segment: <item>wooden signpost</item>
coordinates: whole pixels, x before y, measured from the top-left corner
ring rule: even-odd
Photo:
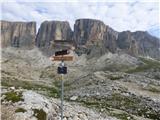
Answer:
[[[54,57],[53,55],[50,59],[53,61],[73,61],[73,56],[67,54],[71,53],[68,51],[70,50],[63,50],[59,51],[56,51]]]
[[[63,93],[64,89],[63,76],[65,74],[67,74],[67,68],[64,63],[64,61],[73,61],[73,56],[67,54],[71,53],[68,51],[70,50],[63,50],[59,51],[56,51],[54,55],[54,56],[51,57],[50,60],[55,61],[61,61],[61,62],[57,69],[57,73],[61,75],[61,120],[63,120],[63,101],[64,97]]]
[[[50,59],[53,61],[73,61],[73,56],[54,56]]]

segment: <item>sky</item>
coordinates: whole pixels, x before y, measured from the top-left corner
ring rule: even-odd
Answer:
[[[120,32],[123,31],[127,30],[134,31],[147,31],[153,35],[154,35],[160,38],[160,10],[159,6],[160,4],[159,0],[6,0],[0,0],[1,6],[1,16],[0,14],[1,20],[16,21],[36,21],[37,23],[37,29],[38,29],[41,23],[46,20],[54,20],[67,21],[69,22],[72,30],[76,19],[83,18],[88,18],[97,19],[102,21],[107,25],[111,27],[115,30]]]

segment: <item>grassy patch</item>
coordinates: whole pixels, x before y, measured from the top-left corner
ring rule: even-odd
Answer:
[[[110,115],[122,120],[135,120],[132,116],[126,113],[110,113]]]
[[[147,90],[149,90],[147,91],[158,93],[160,92],[160,87],[158,85],[157,87],[152,85],[148,85],[148,86],[142,89]],[[159,87],[159,88],[158,89],[158,87]]]
[[[146,71],[150,69],[160,69],[160,62],[153,60],[142,58],[138,58],[143,62],[145,63],[141,65],[140,65],[137,67],[136,68],[127,70],[126,73],[130,73],[141,72]]]
[[[136,101],[129,98],[121,95],[117,93],[115,93],[110,96],[104,99],[92,98],[87,99],[82,101],[85,105],[90,106],[95,106],[101,108],[111,107],[119,109],[123,106],[124,107],[128,108],[132,106],[134,106],[134,104],[136,104],[140,101],[136,100]]]
[[[126,65],[122,64],[124,65],[120,64],[122,65],[118,64],[113,64],[105,66],[103,69],[100,70],[105,71],[117,72],[116,71],[118,72],[123,71],[121,72],[128,70],[128,68],[133,68],[130,66]]]
[[[60,88],[61,86],[61,80],[60,79],[53,82],[53,83],[56,87]]]
[[[38,110],[40,109],[33,109],[34,113],[34,116],[39,120],[47,120],[47,116],[46,112],[42,109]]]
[[[112,108],[116,109],[121,110],[134,115],[143,116],[147,118],[154,119],[158,119],[160,116],[160,114],[153,109],[151,108],[140,99],[136,97],[132,96],[125,96],[118,93],[113,93],[113,94],[109,96],[106,98],[88,98],[84,98],[86,99],[81,98],[80,97],[79,102],[83,103],[85,106],[90,108],[93,107],[100,111],[100,109],[104,108],[106,112],[110,110]],[[120,114],[112,114],[115,116],[122,119],[122,120],[126,120],[126,117],[128,117],[128,115]]]
[[[53,87],[51,88],[47,88],[48,94],[49,97],[53,97],[58,98],[60,97],[60,90],[59,92],[58,88]]]
[[[57,79],[58,79],[57,71],[56,70],[54,66],[50,66],[46,67],[42,72],[41,70],[40,78],[49,78],[54,79],[52,78]]]
[[[48,93],[46,95],[50,97],[56,97],[56,98],[60,97],[60,93],[57,87],[54,87],[54,84],[53,87],[49,87],[44,85],[31,82],[18,80],[17,79],[15,80],[11,79],[13,80],[9,79],[6,79],[1,81],[2,86],[6,86],[8,87],[15,86],[16,88],[21,87],[25,89],[32,90],[44,91]]]
[[[72,88],[71,83],[67,82],[69,81],[64,81],[64,90],[67,91],[71,90]],[[56,86],[57,89],[58,87],[60,91],[61,85],[61,80],[59,80],[61,79],[57,80],[53,82],[54,86]]]
[[[1,82],[2,87],[3,86],[12,87],[10,86],[16,86],[16,80],[17,82],[18,80],[18,79],[14,77],[5,77],[2,75]],[[22,83],[22,82],[21,81],[21,83]],[[15,85],[14,85],[14,84],[15,84]]]
[[[5,96],[4,100],[8,101],[12,101],[13,103],[21,101],[25,101],[24,100],[22,97],[22,93],[18,93],[11,91],[12,92],[8,92],[4,94]]]
[[[18,108],[14,111],[17,113],[18,112],[23,112],[23,113],[27,111],[28,110],[26,110],[23,108]]]

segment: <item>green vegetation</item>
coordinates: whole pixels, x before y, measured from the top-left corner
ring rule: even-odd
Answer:
[[[5,96],[4,100],[13,102],[14,103],[20,101],[24,101],[24,99],[22,97],[22,93],[18,93],[11,91],[12,92],[8,92],[4,94]]]
[[[54,85],[59,88],[61,87],[61,80],[57,80],[53,82]]]
[[[50,67],[46,67],[41,73],[40,78],[49,78],[53,79],[54,78],[55,80],[56,76],[56,72],[53,66],[48,66]]]
[[[43,91],[47,93],[46,95],[50,97],[56,97],[56,98],[60,97],[60,93],[57,87],[54,87],[54,84],[53,87],[49,87],[45,85],[35,83],[27,81],[23,81],[16,79],[5,78],[5,81],[4,78],[1,82],[2,86],[9,86],[7,87],[15,86],[16,88],[21,87],[25,89],[31,90],[35,90],[36,92],[36,90],[41,91]]]
[[[1,80],[2,78],[1,83],[2,86],[7,86],[8,87],[15,86],[12,84],[16,84],[17,83],[13,83],[18,80],[17,78],[13,77],[7,77],[5,76],[4,78],[3,74]],[[22,83],[22,82],[21,81],[21,83]]]
[[[23,113],[27,111],[28,110],[26,110],[23,108],[18,108],[14,111],[17,113],[18,112],[23,112]]]
[[[46,68],[45,70],[41,72],[40,78],[55,78],[56,76],[56,75],[51,68]]]
[[[160,69],[160,62],[153,60],[142,58],[138,58],[143,62],[145,63],[141,65],[140,65],[137,67],[136,68],[127,70],[126,72],[129,73],[141,72],[146,71],[150,69]]]
[[[148,106],[138,98],[133,96],[125,96],[118,93],[113,93],[113,94],[109,96],[106,98],[98,98],[94,97],[90,98],[81,98],[77,101],[81,102],[85,106],[91,108],[95,108],[99,111],[103,108],[105,112],[108,112],[109,110],[109,114],[114,116],[123,120],[126,120],[127,117],[130,117],[126,114],[116,114],[111,112],[110,109],[112,109],[112,108],[124,111],[130,114],[141,116],[143,116],[150,119],[158,119],[160,116],[160,114]]]
[[[33,109],[34,113],[34,116],[39,120],[47,120],[47,116],[46,112],[42,109],[38,110],[40,109]]]
[[[64,81],[64,90],[67,91],[71,90],[72,89],[71,85],[68,81]],[[61,87],[61,80],[60,79],[53,82],[54,86],[57,86],[55,87],[60,89]]]
[[[59,98],[60,97],[60,93],[58,89],[59,88],[57,88],[51,87],[53,88],[48,88],[48,96],[51,97]]]
[[[160,92],[160,87],[158,86],[149,85],[144,88],[142,89],[146,90],[157,93]]]
[[[141,100],[130,98],[131,97],[127,97],[117,93],[115,93],[110,96],[104,99],[100,99],[94,98],[87,100],[83,101],[83,103],[90,106],[94,106],[98,107],[99,106],[100,108],[109,107],[120,109],[125,107],[126,109],[129,108],[134,107],[132,106],[137,106],[137,105],[140,101]]]
[[[123,72],[129,69],[130,68],[132,67],[127,65],[114,64],[110,64],[112,65],[108,65],[103,68],[102,71],[109,71],[114,72],[118,71],[118,72],[122,71]]]
[[[110,112],[110,115],[122,120],[135,120],[132,116],[126,113],[114,113]]]

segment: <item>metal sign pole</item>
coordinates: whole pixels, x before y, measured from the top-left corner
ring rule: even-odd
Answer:
[[[59,70],[59,72],[61,76],[61,120],[63,120],[63,107],[64,93],[64,84],[63,75],[65,74],[64,69],[65,65],[63,59],[60,64],[61,70],[60,72]],[[62,56],[63,58],[63,55]]]
[[[55,61],[61,61],[61,62],[57,69],[57,73],[61,75],[61,106],[60,104],[61,110],[61,120],[63,120],[63,108],[64,94],[64,79],[63,81],[64,74],[67,74],[67,67],[65,65],[64,61],[73,61],[73,56],[68,56],[69,52],[70,54],[69,50],[60,50],[62,51],[57,51],[55,52],[55,56],[50,57],[50,60]]]
[[[61,120],[63,120],[63,98],[64,100],[63,96],[64,97],[63,93],[64,89],[63,76],[63,74],[61,74]]]

